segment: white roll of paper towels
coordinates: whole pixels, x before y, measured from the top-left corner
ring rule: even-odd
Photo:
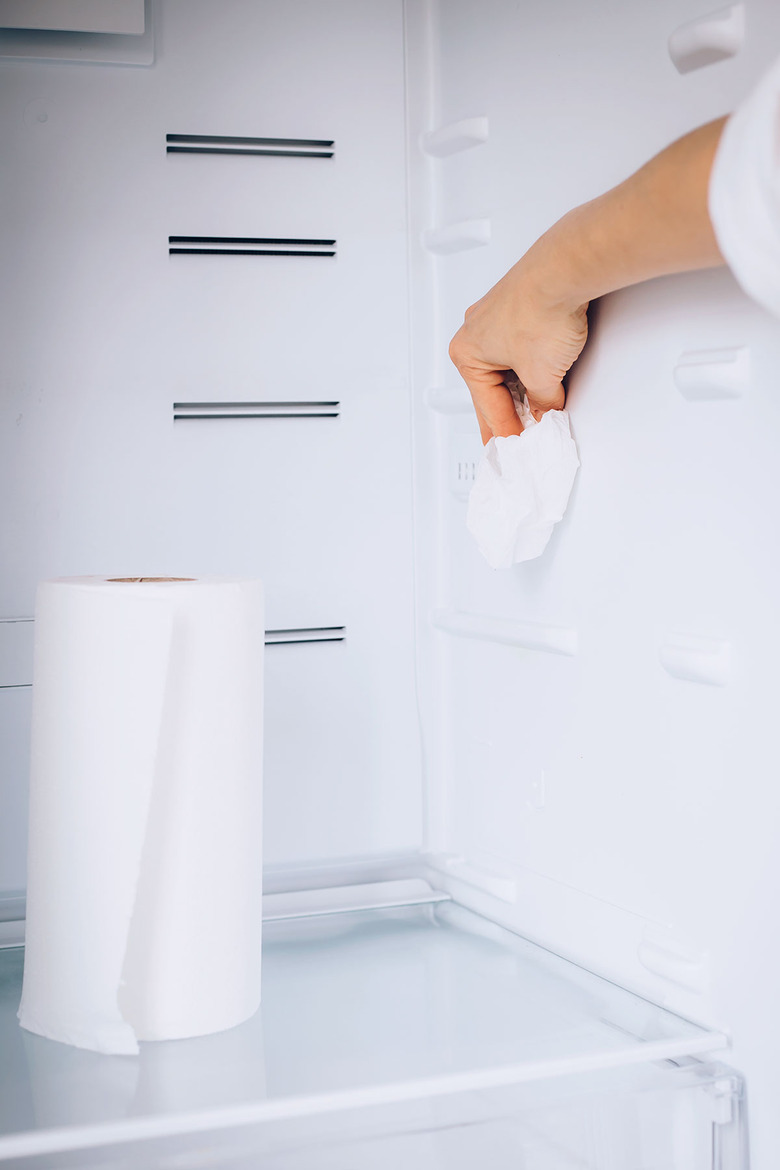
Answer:
[[[225,1030],[252,1016],[260,1003],[262,690],[264,623],[262,584],[257,580],[81,577],[47,581],[39,587],[36,609],[26,948],[20,1023],[27,1030],[80,1047],[110,1054],[137,1054],[139,1041],[183,1038]]]

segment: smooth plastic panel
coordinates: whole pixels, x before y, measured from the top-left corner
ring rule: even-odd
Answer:
[[[780,332],[777,322],[747,299],[726,269],[664,277],[603,298],[590,313],[590,345],[569,379],[567,404],[582,466],[568,508],[542,558],[498,573],[482,564],[465,531],[467,484],[457,491],[457,471],[479,457],[480,440],[474,415],[455,409],[464,390],[446,347],[472,306],[562,214],[615,185],[673,140],[736,107],[780,51],[780,7],[770,0],[746,4],[744,43],[734,57],[705,39],[740,22],[696,0],[606,0],[597,7],[567,0],[552,5],[466,0],[409,1],[409,121],[418,541],[420,696],[426,747],[428,847],[444,887],[474,908],[693,1017],[722,1021],[735,1036],[735,1058],[750,1080],[757,1170],[774,1170],[780,1145],[778,1064],[766,1038],[769,1019],[776,1032],[780,934],[771,930],[780,875],[776,726],[780,576],[780,472],[778,463]],[[427,134],[478,115],[489,119],[490,139],[479,147],[432,160],[419,149]],[[491,236],[483,248],[433,255],[417,243],[426,228],[490,220]],[[668,57],[668,38],[687,25],[689,72],[681,76]],[[561,630],[577,654],[548,653]],[[534,643],[525,631],[547,632]]]
[[[144,32],[144,0],[64,0],[16,0],[1,0],[0,5],[0,28],[11,28],[60,30],[74,32],[124,34],[139,35]]]
[[[158,56],[153,69],[26,61],[0,62],[3,244],[8,272],[0,314],[6,384],[0,405],[0,490],[5,500],[1,544],[11,552],[0,586],[0,618],[31,617],[37,580],[80,573],[258,576],[265,580],[270,629],[347,627],[344,643],[272,647],[267,655],[266,855],[272,863],[417,848],[421,837],[419,731],[414,703],[412,520],[408,379],[403,23],[400,0],[291,0],[282,4],[162,0],[153,7]],[[0,889],[24,886],[24,754],[30,723],[9,718],[0,841]],[[171,235],[338,240],[337,256],[167,255]],[[333,141],[333,158],[167,153],[168,134]],[[216,404],[290,404],[289,417],[179,419],[173,404]],[[0,649],[0,669],[27,683],[21,647]],[[339,417],[298,417],[301,402],[339,403]],[[4,709],[22,705],[0,693]]]

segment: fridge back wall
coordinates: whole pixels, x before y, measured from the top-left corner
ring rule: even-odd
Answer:
[[[45,60],[5,57],[0,63],[4,256],[2,410],[3,573],[0,618],[31,619],[37,579],[72,574],[158,575],[239,574],[262,576],[267,595],[266,850],[270,864],[416,847],[420,840],[419,746],[414,700],[402,15],[398,3],[207,4],[166,0],[148,8],[154,43],[151,64],[89,62],[83,34]],[[33,627],[31,621],[0,621],[3,776],[0,819],[0,891],[24,887],[24,819]]]

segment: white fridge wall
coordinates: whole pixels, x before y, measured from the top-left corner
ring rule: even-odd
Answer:
[[[269,646],[267,657],[266,848],[269,863],[415,848],[420,844],[419,736],[414,702],[412,552],[402,11],[398,1],[260,4],[167,0],[152,6],[157,60],[151,69],[12,60],[0,63],[3,187],[2,422],[3,570],[0,617],[31,616],[37,579],[88,572],[261,575],[266,584],[269,629],[347,626],[344,643]],[[29,682],[29,660],[16,654],[0,704],[10,726],[3,787],[11,807],[0,826],[1,889],[24,886],[23,788],[28,720],[17,715]],[[166,133],[335,139],[334,159],[166,155]],[[167,255],[169,235],[337,238],[337,258]],[[340,418],[173,421],[173,402],[338,400]]]
[[[476,908],[688,1014],[722,1022],[735,1036],[734,1062],[747,1073],[756,1165],[771,1166],[780,1146],[776,1102],[780,1087],[768,1035],[777,1036],[776,982],[780,951],[775,921],[780,872],[776,724],[780,509],[780,407],[776,393],[780,326],[746,298],[726,270],[659,280],[605,299],[597,310],[591,344],[571,380],[569,405],[582,465],[567,514],[541,560],[501,573],[487,568],[465,530],[465,492],[458,492],[458,469],[479,457],[478,431],[445,349],[467,306],[478,298],[562,212],[614,185],[677,135],[732,109],[780,50],[780,8],[768,2],[747,3],[745,46],[731,59],[680,76],[666,49],[676,27],[712,11],[707,2],[511,4],[442,0],[409,6],[412,78],[421,107],[409,118],[412,144],[432,130],[452,140],[486,117],[488,140],[440,158],[413,149],[413,188],[428,194],[413,204],[413,261],[419,306],[436,305],[415,339],[417,450],[420,508],[422,703],[431,782],[427,807],[430,847],[448,888]],[[683,355],[701,350],[711,367],[699,398],[685,398],[674,379]],[[424,246],[432,241],[464,247],[438,256]],[[734,397],[716,396],[723,380]],[[737,376],[722,363],[737,357]]]

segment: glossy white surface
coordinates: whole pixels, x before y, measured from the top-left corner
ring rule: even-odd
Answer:
[[[152,69],[0,60],[0,197],[5,208],[0,231],[9,279],[0,290],[4,382],[0,400],[0,544],[7,552],[0,587],[0,618],[32,616],[35,582],[60,574],[243,575],[265,580],[269,629],[346,625],[343,643],[272,647],[267,654],[265,856],[273,863],[418,848],[422,835],[419,736],[414,700],[412,521],[408,383],[403,26],[399,0],[292,0],[283,4],[163,0],[153,5],[157,55]],[[0,724],[6,729],[0,843],[0,890],[24,886],[24,759],[29,731],[17,693],[0,689]],[[334,139],[334,158],[166,154],[167,133]],[[177,234],[338,239],[337,257],[168,255],[167,236]],[[339,401],[340,418],[264,418],[173,421],[173,402]],[[6,666],[13,683],[30,683],[9,645]]]

